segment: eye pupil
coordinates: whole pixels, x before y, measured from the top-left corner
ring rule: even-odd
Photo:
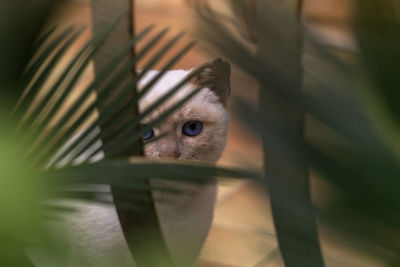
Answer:
[[[145,140],[147,140],[153,137],[154,135],[154,133],[152,129],[150,129],[142,135],[142,139]],[[143,128],[147,126],[148,125],[141,125],[141,128]]]
[[[191,137],[196,136],[201,132],[202,128],[202,123],[199,121],[190,121],[185,123],[182,129],[183,134]]]

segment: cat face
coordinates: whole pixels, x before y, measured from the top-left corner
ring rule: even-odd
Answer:
[[[230,88],[229,83],[230,69],[229,64],[219,59],[207,64],[204,70],[190,83],[184,86],[167,101],[142,121],[143,124],[149,123],[158,116],[163,113],[193,91],[196,87],[200,85],[205,87],[175,112],[142,137],[147,141],[154,141],[149,143],[144,146],[144,152],[146,157],[153,158],[176,158],[188,160],[197,160],[211,162],[217,161],[221,155],[226,143],[229,125],[229,115],[226,109],[226,102],[229,95]],[[188,75],[192,71],[174,70],[166,73],[142,99],[139,104],[139,108],[142,113],[146,109]],[[139,90],[158,73],[151,70],[139,85]]]

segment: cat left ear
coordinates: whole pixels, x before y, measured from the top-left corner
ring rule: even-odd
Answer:
[[[204,69],[194,79],[193,83],[199,86],[203,86],[208,88],[214,92],[218,97],[221,102],[225,107],[230,94],[230,76],[231,72],[230,68],[230,64],[220,58],[218,58],[203,65]]]

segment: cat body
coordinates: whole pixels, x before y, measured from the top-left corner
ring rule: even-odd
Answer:
[[[230,71],[228,63],[218,59],[208,64],[201,74],[184,86],[168,100],[143,120],[143,125],[148,123],[189,94],[199,86],[206,86],[175,112],[151,130],[145,137],[150,141],[163,133],[163,136],[144,146],[144,155],[149,158],[171,158],[215,163],[222,154],[226,142],[229,124],[229,115],[226,109],[226,101],[229,94],[229,79]],[[179,195],[158,191],[152,192],[158,219],[169,252],[176,266],[191,266],[198,255],[206,238],[212,222],[213,212],[217,191],[216,183],[210,183],[201,185],[182,182],[163,181],[152,179],[151,183],[158,186],[167,185],[182,189],[190,190],[190,194]],[[65,221],[70,246],[68,255],[65,255],[65,265],[57,264],[57,266],[81,266],[83,261],[85,266],[132,266],[134,263],[123,235],[116,211],[114,206],[89,203],[71,203],[79,211],[67,217]],[[190,74],[192,70],[173,70],[166,73],[139,102],[139,111],[143,112],[178,83]],[[159,72],[150,70],[139,82],[139,91]],[[90,160],[94,161],[102,159],[104,155],[101,151]],[[99,141],[87,150],[92,152],[101,145]],[[63,165],[71,159],[67,157],[58,164]],[[86,158],[84,154],[75,161],[78,163]],[[109,191],[109,186],[102,186],[102,190]],[[60,226],[51,226],[56,228]]]

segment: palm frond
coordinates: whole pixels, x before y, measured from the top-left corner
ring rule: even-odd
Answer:
[[[40,168],[47,162],[46,172],[51,173],[60,161],[73,151],[69,163],[83,154],[93,144],[109,133],[114,126],[119,126],[117,134],[113,137],[112,142],[107,144],[112,150],[113,155],[117,155],[126,147],[138,141],[143,133],[147,128],[134,132],[141,120],[156,109],[188,82],[204,69],[201,67],[194,71],[170,90],[170,91],[132,121],[121,124],[129,108],[137,103],[172,66],[193,47],[194,43],[189,43],[176,53],[133,99],[121,107],[117,105],[126,97],[126,93],[133,89],[140,80],[175,44],[182,37],[181,33],[172,38],[149,59],[144,68],[115,95],[106,105],[105,112],[78,136],[71,138],[87,119],[90,114],[94,112],[99,102],[106,100],[108,93],[118,86],[124,75],[128,73],[134,64],[150,51],[162,38],[168,30],[162,30],[145,45],[139,53],[116,73],[111,72],[128,53],[131,47],[148,34],[152,28],[152,25],[146,28],[132,39],[128,44],[121,48],[104,68],[98,77],[85,88],[83,92],[67,110],[50,130],[47,129],[50,122],[58,111],[76,83],[92,57],[99,48],[102,42],[121,18],[118,18],[90,40],[84,46],[74,57],[52,86],[48,94],[44,96],[28,115],[29,119],[22,120],[22,127],[33,126],[34,130],[25,133],[30,150],[28,154],[35,155],[35,166]],[[73,42],[81,33],[83,29],[75,31],[70,27],[53,37],[55,30],[51,29],[40,38],[34,50],[40,53],[27,71],[24,77],[28,89],[25,94],[32,93],[30,97],[22,97],[29,107],[33,101],[54,67]],[[164,112],[161,116],[150,123],[147,127],[152,127],[170,115],[202,88],[198,88]],[[93,89],[102,85],[107,80],[96,101],[85,108],[79,116],[74,116],[87,100]],[[111,122],[100,133],[96,128],[107,121]],[[91,154],[93,155],[106,147],[103,145]],[[63,147],[68,140],[72,141],[67,148]],[[68,163],[68,170],[73,169]],[[84,166],[92,166],[92,164],[84,164]],[[182,171],[184,177],[187,171]],[[76,169],[78,174],[81,169]]]
[[[98,126],[110,121],[112,122],[107,124],[107,128],[93,136],[90,141],[86,143],[86,145],[74,151],[73,159],[76,159],[102,138],[113,132],[116,137],[125,135],[127,131],[132,131],[138,124],[143,117],[141,114],[132,122],[128,122],[121,127],[120,123],[128,116],[132,106],[134,106],[143,94],[137,94],[137,97],[126,103],[121,108],[119,103],[123,103],[129,93],[150,68],[161,58],[176,41],[178,41],[181,35],[179,34],[164,46],[146,65],[145,69],[134,78],[111,99],[110,102],[106,102],[101,116],[86,129],[84,131],[58,158],[61,158],[69,152],[74,150],[74,145],[77,145],[91,134]],[[174,64],[190,49],[192,45],[189,45],[185,47],[172,58],[160,72],[165,73]],[[150,81],[151,85],[142,89],[147,92],[155,82],[163,76],[159,74]],[[148,45],[153,46],[160,37],[166,33],[163,31],[152,40]],[[99,147],[88,156],[87,159],[104,149],[104,147]],[[140,51],[136,56],[138,58],[142,57],[147,48],[143,48],[144,52]],[[114,87],[107,85],[103,92],[106,90],[110,90]],[[119,129],[115,134],[115,126],[119,125]],[[158,105],[152,107],[156,108],[163,102],[159,102]],[[128,146],[123,146],[122,149],[124,149]],[[108,145],[108,147],[113,147],[112,145]],[[190,80],[186,79],[185,83]],[[163,98],[165,102],[167,98]],[[170,97],[173,94],[169,94]]]
[[[158,80],[192,48],[193,43],[189,43],[176,53],[133,99],[126,101],[126,97],[137,85],[141,78],[174,47],[183,35],[178,34],[166,42],[145,65],[144,69],[131,79],[124,83],[125,76],[132,71],[132,67],[161,41],[167,30],[162,30],[153,38],[126,64],[121,63],[135,44],[149,33],[152,27],[147,27],[117,52],[66,111],[62,110],[67,97],[71,94],[82,75],[105,39],[122,18],[118,18],[98,33],[82,47],[47,89],[45,85],[53,76],[54,70],[76,39],[80,37],[84,28],[76,30],[72,27],[59,32],[54,28],[43,34],[34,44],[32,48],[31,62],[21,70],[22,76],[18,82],[22,84],[19,90],[20,99],[15,104],[14,113],[10,118],[20,125],[14,128],[14,123],[7,129],[7,133],[17,133],[9,139],[18,143],[18,147],[23,148],[18,162],[30,173],[38,174],[35,182],[43,183],[44,191],[52,192],[45,196],[37,195],[35,207],[40,206],[36,215],[40,214],[41,218],[49,218],[57,212],[71,212],[72,210],[61,204],[57,206],[58,200],[86,200],[100,203],[113,204],[110,192],[104,192],[85,188],[86,185],[105,184],[111,186],[112,190],[124,189],[116,195],[113,191],[114,203],[118,201],[118,207],[141,212],[153,205],[152,200],[143,207],[139,205],[143,198],[141,192],[148,194],[151,190],[160,190],[177,194],[186,192],[165,186],[161,187],[146,183],[150,177],[198,183],[206,183],[214,179],[216,175],[234,178],[255,178],[256,174],[194,163],[172,163],[146,162],[137,159],[133,162],[125,159],[118,161],[105,160],[97,163],[90,164],[85,160],[80,161],[81,165],[74,167],[74,161],[86,153],[91,146],[117,129],[116,135],[86,158],[103,149],[109,149],[111,156],[120,154],[126,147],[136,143],[146,129],[136,129],[141,120],[155,110],[182,87],[196,76],[203,68],[197,69],[175,86],[155,103],[131,121],[126,121],[129,111]],[[198,92],[201,88],[195,90],[151,122],[147,127],[156,125],[169,116]],[[89,118],[101,104],[105,104],[100,116],[93,122]],[[86,105],[94,89],[100,89],[96,101]],[[138,194],[133,197],[123,193],[126,188],[134,189]],[[80,135],[75,135],[89,121],[89,127],[83,129]],[[14,90],[11,86],[3,90]],[[113,98],[108,96],[115,91]],[[81,187],[78,191],[75,186]],[[196,174],[187,175],[192,172]]]
[[[42,131],[47,127],[49,123],[70,94],[88,65],[93,55],[99,48],[102,41],[104,41],[108,34],[118,22],[118,20],[111,24],[98,34],[93,37],[77,54],[66,69],[66,70],[50,91],[51,96],[40,103],[40,104],[37,108],[42,111],[36,119],[38,121],[34,129],[34,136],[39,136]]]
[[[73,143],[65,152],[65,153],[54,156],[55,151],[59,149],[61,145],[71,138],[72,136],[82,125],[96,109],[98,102],[107,96],[107,92],[109,92],[114,88],[110,86],[107,90],[103,90],[101,95],[99,95],[96,101],[92,103],[74,120],[71,119],[80,107],[87,101],[94,89],[101,84],[101,82],[105,80],[107,76],[106,74],[111,72],[116,65],[123,59],[129,51],[129,48],[143,37],[150,31],[152,27],[148,27],[140,33],[118,53],[115,56],[104,68],[93,82],[88,86],[74,103],[65,113],[49,133],[48,133],[41,139],[43,140],[39,146],[43,149],[47,149],[46,145],[58,136],[59,138],[55,141],[53,146],[49,148],[49,150],[43,161],[48,160],[51,156],[51,162],[56,162],[57,158],[61,158],[75,148]],[[80,140],[86,137],[86,132],[90,133],[98,124],[94,123],[85,130],[85,131],[75,143],[79,144]],[[62,137],[59,136],[60,131],[62,132]],[[63,128],[67,128],[63,132]],[[126,71],[125,67],[123,70]]]
[[[245,179],[256,178],[261,178],[261,174],[246,170],[230,168],[218,167],[214,165],[205,163],[195,163],[187,161],[174,161],[160,160],[156,161],[140,158],[134,158],[130,160],[107,160],[98,162],[91,164],[84,164],[76,166],[57,169],[49,171],[49,175],[61,180],[62,181],[71,181],[71,183],[94,184],[105,184],[122,183],[130,184],[134,183],[134,179],[146,179],[149,177],[174,179],[195,182],[212,179],[216,177],[227,178],[241,178]],[[128,181],[125,177],[131,178]],[[190,177],[186,176],[190,173]],[[113,173],[118,175],[112,175]]]
[[[52,41],[29,67],[25,72],[23,78],[24,82],[23,85],[24,90],[23,90],[20,98],[15,108],[16,110],[21,106],[22,111],[19,113],[23,114],[27,111],[28,106],[37,95],[38,91],[41,87],[51,71],[55,64],[57,64],[63,52],[57,54],[49,64],[51,66],[39,73],[40,66],[41,68],[47,59],[48,60],[50,56],[65,39],[73,30],[73,27],[69,27],[56,36]],[[40,75],[35,81],[31,87],[27,87],[34,77],[34,75]],[[67,41],[67,45],[64,45],[60,50],[66,49],[72,44]]]
[[[31,47],[30,57],[32,62],[32,59],[36,54],[38,51],[55,31],[57,30],[57,26],[52,26],[52,27],[38,37],[33,43]],[[28,67],[29,69],[29,65],[28,63]]]

